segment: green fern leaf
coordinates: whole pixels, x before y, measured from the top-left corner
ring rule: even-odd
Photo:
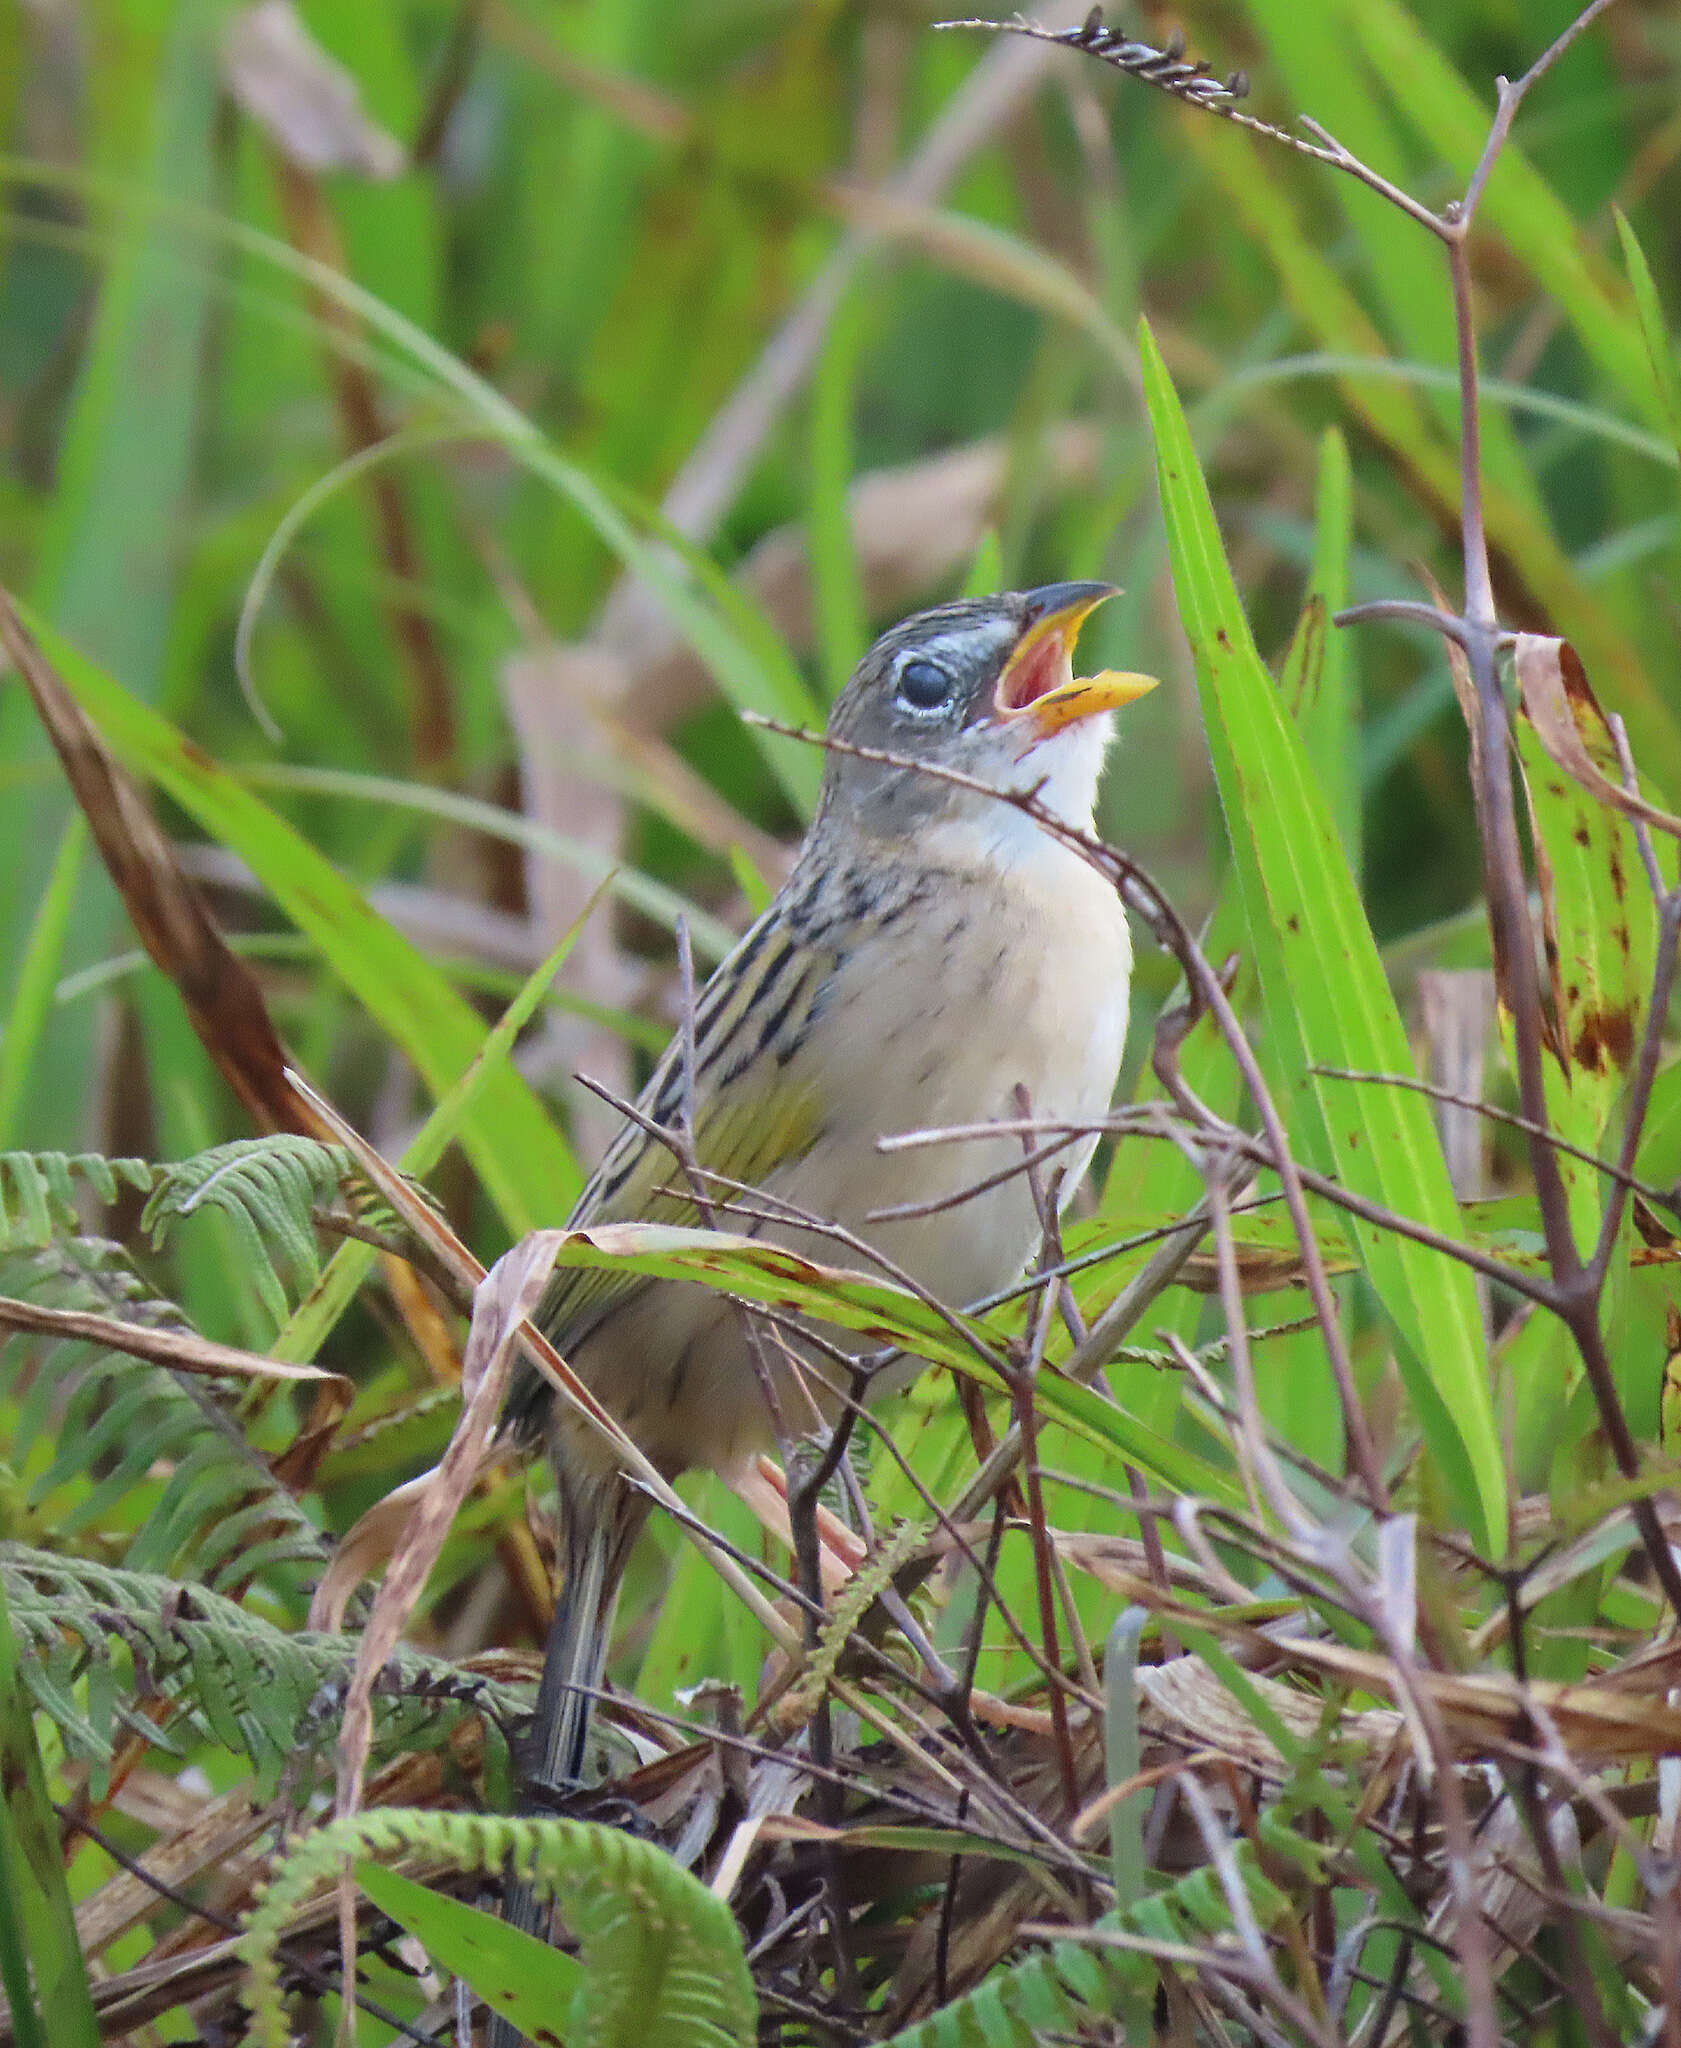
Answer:
[[[1154,1990],[1160,1972],[1184,1966],[1155,1960],[1144,1948],[1103,1947],[1065,1940],[991,1976],[926,2019],[890,2036],[886,2048],[1036,2048],[1049,2032],[1077,2035],[1092,2018],[1107,2019]],[[1125,1911],[1100,1917],[1093,1932],[1111,1929],[1173,1949],[1203,1944],[1231,1931],[1231,1913],[1216,1873],[1203,1867]],[[1234,1846],[1233,1856],[1257,1923],[1265,1929],[1291,1916],[1290,1898],[1260,1871],[1248,1841]]]
[[[184,1587],[172,1577],[128,1570],[0,1542],[0,1571],[20,1647],[20,1674],[36,1706],[54,1723],[71,1752],[98,1764],[109,1760],[126,1701],[142,1690],[171,1702],[178,1716],[173,1735],[149,1721],[132,1723],[157,1746],[178,1750],[184,1742],[211,1740],[251,1759],[266,1797],[288,1761],[332,1740],[337,1724],[319,1709],[349,1679],[357,1645],[354,1637],[285,1629],[208,1590]],[[380,1750],[438,1746],[451,1734],[463,1711],[480,1709],[498,1725],[517,1721],[529,1711],[529,1693],[479,1679],[447,1661],[404,1649],[396,1656],[393,1688],[376,1699],[376,1742]]]
[[[757,2003],[737,1927],[727,1906],[656,1846],[600,1824],[383,1809],[329,1824],[313,1832],[285,1859],[247,1924],[240,1949],[247,1968],[253,2042],[283,2048],[292,2038],[281,1997],[278,1945],[296,1908],[358,1855],[421,1853],[461,1870],[516,1877],[554,1896],[579,1942],[585,1968],[566,2040],[575,2048],[747,2048],[755,2039]]]
[[[261,1575],[275,1588],[318,1575],[327,1552],[321,1533],[234,1423],[213,1384],[85,1345],[26,1340],[0,1349],[0,1392],[20,1396],[10,1418],[10,1454],[21,1469],[50,1450],[28,1493],[32,1510],[50,1516],[56,1537],[69,1540],[120,1521],[134,1568],[205,1580],[222,1591],[251,1584]],[[98,1239],[72,1237],[0,1258],[0,1289],[47,1305],[88,1309],[142,1325],[180,1324],[174,1305],[152,1294],[119,1247]],[[229,1541],[236,1525],[245,1547]],[[206,1543],[210,1561],[197,1560]]]
[[[279,1251],[299,1292],[306,1292],[319,1276],[321,1257],[310,1212],[336,1194],[351,1173],[349,1158],[342,1150],[291,1133],[223,1144],[161,1170],[141,1218],[141,1227],[159,1247],[179,1221],[207,1208],[221,1212],[230,1224],[252,1282],[279,1327],[288,1315],[288,1288],[274,1260]]]
[[[0,1255],[45,1246],[55,1238],[78,1234],[83,1227],[76,1201],[76,1183],[85,1184],[102,1204],[115,1202],[121,1183],[141,1192],[150,1191],[156,1172],[146,1161],[129,1158],[108,1159],[101,1154],[26,1153],[0,1153]]]

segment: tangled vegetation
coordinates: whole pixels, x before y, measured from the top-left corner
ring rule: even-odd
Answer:
[[[0,379],[9,438],[0,930],[12,970],[0,1055],[0,2021],[6,2042],[472,2039],[488,2005],[540,2040],[683,2043],[1680,2044],[1681,1612],[1681,1067],[1671,1029],[1680,917],[1676,276],[1679,29],[1664,11],[1222,0],[1185,18],[948,24],[890,5],[757,8],[417,0],[374,11],[258,6],[36,10],[9,23]],[[881,618],[942,595],[1101,573],[1124,585],[1090,651],[1169,676],[1116,751],[1100,839],[1074,841],[1130,908],[1140,948],[1133,1056],[1092,1187],[1000,1301],[939,1304],[837,1247],[824,1264],[758,1242],[748,1199],[720,1190],[714,1227],[563,1227],[586,1165],[705,969],[779,880],[817,784],[822,711]],[[494,1431],[521,1347],[564,1389],[568,1367],[524,1322],[557,1260],[688,1279],[855,1336],[854,1379],[904,1353],[930,1369],[793,1460],[783,1541],[719,1484],[636,1473],[658,1506],[622,1605],[592,1787],[551,1818],[507,1819],[551,1595],[552,1506]],[[494,1917],[511,1878],[551,1892],[570,1940],[551,1950]],[[1073,1138],[1022,1107],[1023,1173],[1041,1181]],[[824,1589],[818,1517],[856,1564]]]

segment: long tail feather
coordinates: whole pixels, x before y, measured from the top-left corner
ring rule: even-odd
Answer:
[[[601,1683],[625,1561],[647,1509],[639,1496],[617,1488],[613,1496],[593,1495],[588,1504],[595,1512],[584,1512],[584,1501],[572,1502],[565,1517],[565,1575],[549,1635],[523,1772],[522,1813],[539,1815],[550,1809],[546,1799],[581,1785],[594,1697]],[[506,1887],[503,1921],[546,1940],[551,1908],[531,1885],[516,1881]],[[506,2019],[493,2015],[488,2037],[489,2048],[526,2048],[526,2037]]]

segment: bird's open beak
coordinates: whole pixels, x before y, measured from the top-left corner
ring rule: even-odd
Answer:
[[[994,711],[999,720],[1028,719],[1036,740],[1046,738],[1079,721],[1129,704],[1156,686],[1157,678],[1131,672],[1105,671],[1087,679],[1073,676],[1072,653],[1081,627],[1092,611],[1117,592],[1113,586],[1094,582],[1071,582],[1043,587],[1029,594],[1034,611],[1019,643],[1009,657],[995,686]]]

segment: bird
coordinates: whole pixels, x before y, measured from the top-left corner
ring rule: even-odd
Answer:
[[[1116,892],[1076,850],[1000,795],[1032,795],[1062,822],[1089,832],[1115,711],[1154,687],[1154,678],[1115,670],[1076,680],[1071,657],[1082,624],[1114,587],[1081,580],[940,605],[897,624],[873,643],[833,705],[819,806],[784,887],[711,976],[580,1196],[571,1223],[700,1220],[700,1205],[677,1191],[683,1172],[657,1133],[687,1123],[698,1168],[763,1191],[768,1204],[842,1225],[944,1301],[964,1306],[1017,1278],[1040,1240],[1041,1223],[1016,1136],[883,1154],[877,1141],[894,1132],[1018,1116],[1021,1087],[1038,1117],[1077,1124],[1108,1110],[1124,1052],[1131,967],[1129,926]],[[535,1321],[662,1475],[702,1466],[737,1475],[776,1435],[762,1375],[767,1354],[780,1429],[794,1436],[820,1430],[833,1414],[825,1386],[788,1345],[751,1347],[739,1306],[700,1284],[573,1267],[555,1274]],[[524,1766],[528,1802],[580,1784],[592,1694],[599,1688],[619,1582],[647,1504],[619,1475],[610,1446],[526,1365],[509,1394],[502,1429],[522,1451],[547,1450],[559,1490],[563,1576]],[[739,1227],[812,1256],[834,1258],[834,1242],[808,1223],[754,1220]],[[1096,1137],[1073,1146],[1060,1187],[1073,1191]],[[504,1909],[533,1932],[539,1917],[528,1897]],[[879,1209],[933,1202],[934,1211],[880,1220]]]

